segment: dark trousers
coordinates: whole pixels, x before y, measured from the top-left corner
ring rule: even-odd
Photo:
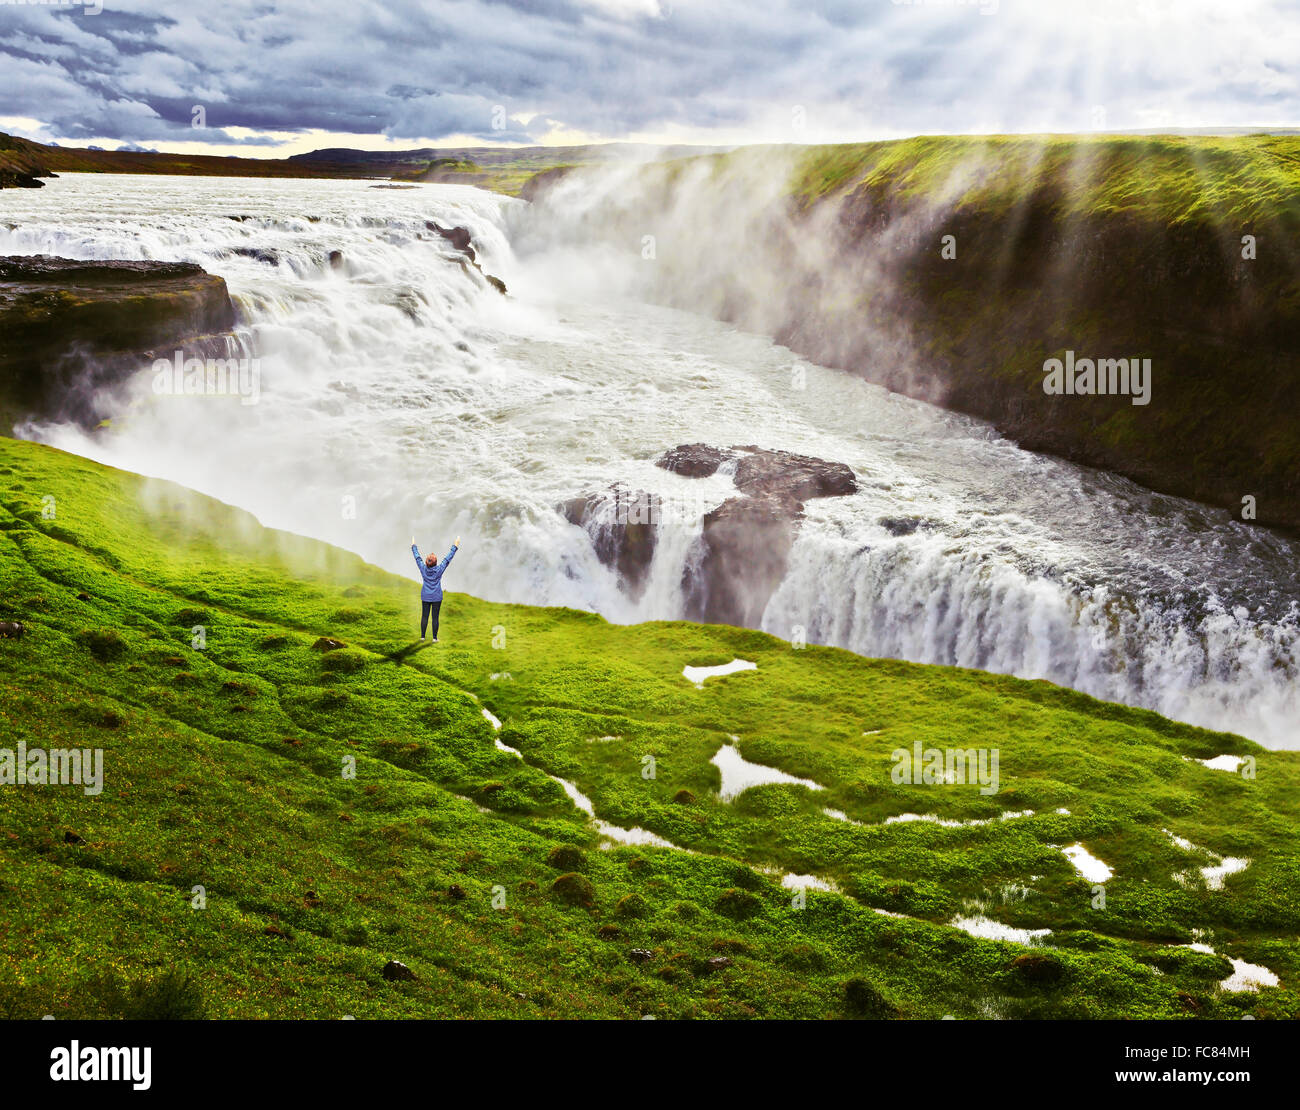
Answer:
[[[424,638],[429,621],[432,615],[432,637],[437,640],[439,625],[439,613],[442,601],[422,601],[421,638]]]

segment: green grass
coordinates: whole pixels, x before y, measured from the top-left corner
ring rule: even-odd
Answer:
[[[443,644],[416,649],[417,586],[332,547],[262,528],[245,514],[168,483],[118,472],[38,445],[0,439],[0,619],[24,619],[27,636],[0,642],[0,745],[103,748],[105,790],[94,798],[73,787],[0,787],[0,1017],[202,1013],[209,1017],[779,1017],[898,1016],[1300,1017],[1300,758],[1035,682],[794,647],[761,632],[677,622],[621,627],[580,611],[493,604],[452,592],[443,606]],[[894,785],[890,752],[918,740],[939,747],[998,747],[1002,790],[990,798],[964,787]],[[826,787],[767,786],[722,804],[712,755],[734,733],[744,755]],[[692,851],[603,845],[549,773],[575,781],[605,822],[651,830]],[[1244,995],[1218,990],[1226,962],[1180,948],[1208,928],[1219,951],[1271,967],[1284,986]],[[945,924],[976,899],[1007,924],[1055,931],[1039,949],[975,939]],[[1253,860],[1220,891],[1176,884],[1171,875],[1206,862],[1173,846],[1164,828],[1216,852]],[[1058,849],[1079,840],[1115,869],[1102,910]],[[963,828],[881,821],[905,810],[966,819],[1026,809],[1036,817]],[[766,868],[820,875],[845,893],[808,892],[802,909]],[[680,669],[739,657],[758,667],[694,688]],[[1187,761],[1227,751],[1257,758],[1253,781]],[[417,981],[386,983],[380,972],[390,958],[409,964]],[[497,749],[479,702],[503,721],[501,737],[525,762]],[[1017,956],[1050,953],[1054,975],[1035,978]],[[325,635],[348,644],[334,653],[312,648]],[[857,825],[826,818],[825,806],[843,810]]]
[[[1041,189],[1052,192],[1061,216],[1131,215],[1172,227],[1206,220],[1246,231],[1285,212],[1293,221],[1300,213],[1300,137],[1263,135],[1230,137],[1079,135],[1034,135],[1026,136],[928,136],[896,141],[805,148],[797,157],[789,191],[806,202],[857,189],[886,189],[899,199],[943,199],[960,206],[998,210],[1022,204]],[[744,150],[721,158],[748,157]]]

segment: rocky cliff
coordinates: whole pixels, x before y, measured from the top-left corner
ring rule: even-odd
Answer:
[[[0,258],[0,423],[7,427],[24,418],[70,418],[87,424],[97,422],[96,391],[183,347],[189,357],[226,353],[226,339],[236,320],[224,280],[192,264],[152,262],[84,261],[36,256]]]

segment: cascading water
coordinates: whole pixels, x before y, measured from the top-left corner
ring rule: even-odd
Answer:
[[[123,468],[173,479],[250,510],[267,524],[322,538],[405,574],[411,533],[429,550],[464,537],[448,586],[498,600],[591,608],[618,622],[681,616],[683,564],[696,557],[701,513],[737,493],[727,472],[690,480],[653,466],[659,453],[679,443],[756,444],[849,464],[860,479],[857,495],[809,501],[787,575],[765,611],[763,628],[861,652],[1034,676],[1282,747],[1299,747],[1300,566],[1293,543],[1192,503],[1150,493],[1122,480],[1017,449],[978,422],[894,395],[846,374],[807,364],[766,340],[696,316],[601,293],[600,273],[557,236],[517,258],[508,236],[521,203],[465,187],[376,189],[366,183],[68,175],[39,190],[0,198],[0,253],[194,261],[225,278],[240,309],[243,347],[260,362],[260,398],[155,396],[147,367],[121,396],[110,426],[89,434],[67,424],[29,428],[26,434]],[[654,559],[637,598],[620,591],[616,574],[597,559],[589,536],[555,510],[561,502],[618,483],[662,497]],[[504,299],[427,222],[469,228],[483,271],[503,277],[512,294]]]

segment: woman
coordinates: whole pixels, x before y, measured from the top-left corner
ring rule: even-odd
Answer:
[[[441,580],[444,573],[459,546],[459,537],[457,537],[445,559],[439,563],[436,556],[431,554],[422,560],[413,536],[411,549],[423,582],[421,591],[422,611],[420,639],[424,640],[427,627],[432,615],[432,642],[438,642],[439,612],[443,597]]]

